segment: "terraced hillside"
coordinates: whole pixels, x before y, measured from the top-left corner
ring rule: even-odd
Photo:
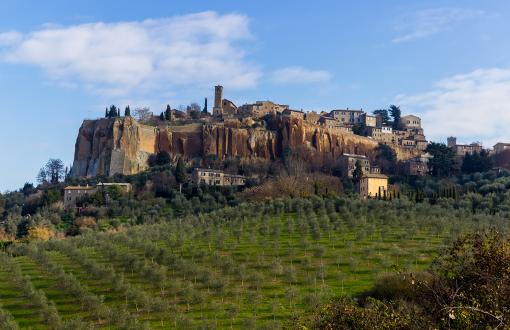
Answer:
[[[0,328],[69,329],[103,328],[107,329],[230,328],[278,328],[291,323],[293,317],[305,315],[321,303],[334,296],[357,294],[369,288],[377,276],[400,269],[421,269],[430,264],[438,250],[462,232],[490,225],[503,226],[504,220],[495,216],[473,215],[467,211],[444,206],[403,202],[363,201],[345,198],[315,199],[307,200],[294,199],[261,204],[247,204],[205,215],[138,227],[115,233],[91,233],[79,237],[14,245],[0,255]]]

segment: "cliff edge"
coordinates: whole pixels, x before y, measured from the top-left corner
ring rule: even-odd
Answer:
[[[118,173],[129,175],[145,170],[148,166],[147,161],[150,155],[164,150],[174,157],[181,156],[189,160],[202,158],[213,155],[221,159],[229,157],[239,157],[245,159],[255,159],[274,160],[281,157],[285,146],[289,146],[293,151],[297,151],[310,162],[321,163],[337,159],[342,153],[351,153],[372,155],[378,143],[372,139],[345,132],[338,129],[331,129],[308,123],[300,119],[283,116],[276,116],[264,127],[242,127],[240,123],[232,122],[198,123],[179,126],[162,126],[158,127],[142,125],[132,117],[106,118],[95,120],[85,120],[80,127],[75,146],[74,162],[71,172],[71,177],[91,177],[101,175],[109,176]],[[416,152],[395,146],[398,159],[405,159],[413,156]]]

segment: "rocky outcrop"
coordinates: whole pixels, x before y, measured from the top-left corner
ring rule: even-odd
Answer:
[[[239,157],[245,159],[257,159],[274,160],[280,158],[287,145],[307,159],[318,164],[337,159],[342,153],[352,153],[372,155],[377,144],[374,140],[344,132],[336,129],[329,129],[308,123],[298,118],[279,116],[268,122],[267,127],[245,128],[235,121],[204,124],[192,124],[180,126],[168,126],[157,127],[142,125],[131,117],[89,120],[84,121],[79,131],[75,147],[74,165],[70,174],[74,177],[80,177],[104,175],[112,175],[116,173],[135,174],[147,168],[147,161],[149,156],[160,151],[168,151],[174,158],[181,156],[188,160],[214,156],[223,159],[227,157]],[[414,152],[397,148],[397,154],[400,159],[410,158]]]
[[[115,173],[121,173],[128,174],[137,173],[145,168],[149,155],[155,153],[157,149],[156,142],[157,130],[156,128],[139,125],[132,117],[122,119],[118,118],[107,118],[96,120],[85,120],[80,128],[76,142],[75,147],[74,163],[71,171],[71,176],[78,177],[104,175],[111,175]]]

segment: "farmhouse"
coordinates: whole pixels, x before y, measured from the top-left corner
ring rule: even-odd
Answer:
[[[73,207],[76,205],[76,201],[80,198],[81,198],[87,195],[90,195],[96,192],[96,187],[87,185],[85,186],[68,186],[64,188],[64,204],[65,208]]]
[[[219,170],[194,168],[192,175],[192,180],[197,184],[201,184],[221,186],[241,186],[245,185],[246,178],[244,176],[238,175],[229,174]]]
[[[99,182],[96,186],[88,186],[90,185],[82,186],[70,186],[64,187],[64,206],[67,208],[74,207],[79,199],[85,196],[92,195],[100,189],[106,189],[110,187],[119,187],[123,193],[127,193],[131,192],[132,188],[131,183],[103,183]]]
[[[382,174],[374,173],[370,173],[363,175],[359,183],[359,194],[364,198],[374,198],[386,196],[388,189],[388,176]]]

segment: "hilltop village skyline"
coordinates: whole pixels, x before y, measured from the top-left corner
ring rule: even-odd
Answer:
[[[180,120],[204,118],[203,114],[209,114],[211,119],[216,120],[220,119],[253,118],[259,119],[265,115],[272,113],[291,115],[295,117],[301,117],[308,122],[321,125],[330,128],[337,128],[347,132],[353,132],[353,127],[356,134],[368,136],[379,142],[386,143],[393,143],[399,145],[414,146],[423,151],[428,141],[425,138],[421,117],[416,113],[407,113],[407,109],[403,109],[398,105],[391,105],[386,109],[382,107],[378,109],[366,110],[362,107],[357,108],[347,107],[319,110],[300,107],[291,107],[287,104],[281,104],[267,98],[261,98],[253,103],[243,102],[239,106],[229,99],[223,97],[224,86],[216,85],[214,89],[214,97],[212,106],[208,97],[204,97],[203,107],[197,102],[193,102],[186,106],[182,104],[176,107],[167,106],[159,111],[143,106],[132,109],[130,105],[126,105],[131,115],[138,110],[141,117],[135,116],[143,122],[152,116],[151,123],[156,123],[156,117],[163,118],[170,108],[172,115],[171,120]],[[485,146],[481,139],[475,137],[470,141],[465,139],[459,144],[457,138],[446,132],[441,139],[434,139],[433,142],[442,143],[455,148],[455,152],[461,155],[467,151],[471,152],[475,151],[479,152],[483,149],[490,151],[496,150],[501,151],[502,145],[506,142],[499,141],[493,145]],[[394,125],[394,119],[391,115],[391,106],[399,109],[402,122]],[[399,126],[405,130],[415,128],[414,135],[395,132]],[[126,112],[114,105],[116,116]],[[106,108],[105,117],[109,116],[111,106]]]
[[[204,107],[192,102],[186,109],[174,109],[169,105],[158,115],[153,113],[147,108],[138,108],[133,111],[136,120],[132,117],[130,106],[126,106],[123,117],[120,109],[113,105],[105,109],[105,119],[84,121],[77,137],[74,160],[70,173],[71,178],[89,178],[120,175],[133,175],[148,169],[155,164],[165,164],[158,159],[167,159],[166,163],[185,162],[193,171],[193,180],[198,184],[244,186],[249,177],[241,175],[239,165],[254,164],[261,161],[267,164],[280,160],[287,167],[291,157],[298,158],[308,170],[331,174],[336,171],[339,176],[353,180],[358,193],[365,197],[380,197],[390,193],[387,174],[417,177],[428,175],[442,167],[452,173],[455,162],[467,168],[480,165],[472,165],[470,157],[482,157],[484,166],[488,166],[490,157],[496,157],[510,148],[510,143],[499,143],[491,150],[483,149],[481,143],[458,144],[455,137],[448,137],[447,146],[427,141],[420,117],[412,114],[403,115],[400,107],[392,105],[387,109],[379,109],[370,114],[360,109],[337,109],[322,112],[295,110],[284,104],[278,104],[271,101],[263,101],[237,106],[224,96],[223,86],[216,85],[212,112],[208,108],[208,99],[204,98]],[[236,168],[225,171],[221,165],[230,162],[237,162]],[[264,181],[259,172],[250,177],[256,181]],[[80,193],[83,188],[71,186],[70,191]],[[216,162],[215,168],[211,169],[211,160]],[[444,158],[452,158],[445,163]]]

